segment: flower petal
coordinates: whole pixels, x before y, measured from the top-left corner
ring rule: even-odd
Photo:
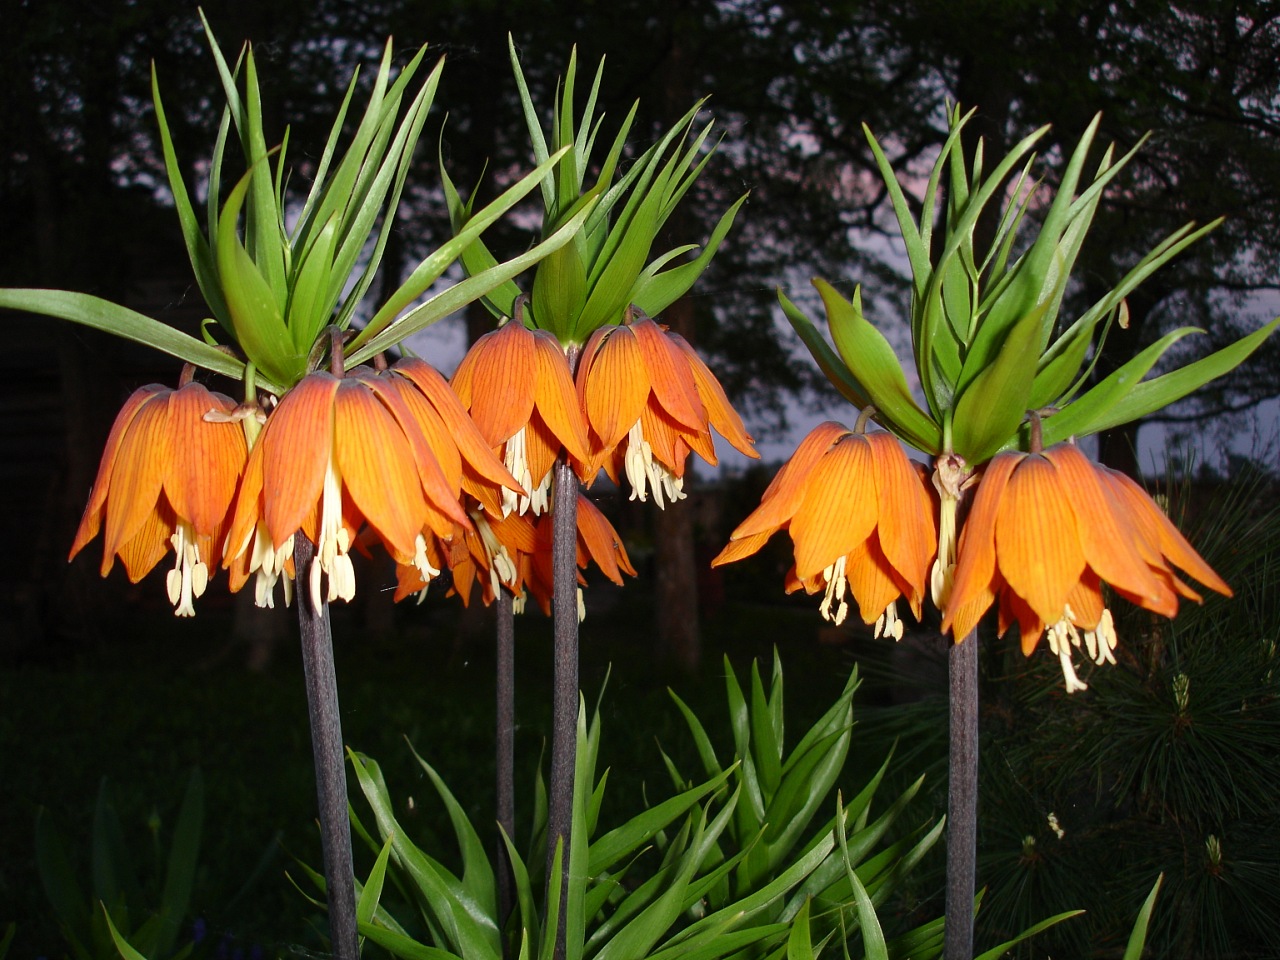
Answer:
[[[279,549],[302,525],[309,512],[314,510],[321,494],[325,472],[333,450],[333,412],[334,400],[340,381],[327,372],[321,371],[306,376],[283,396],[276,408],[270,415],[257,442],[263,449],[263,516],[274,547]]]
[[[1019,453],[999,454],[988,462],[977,484],[973,504],[960,532],[954,578],[949,600],[943,614],[941,629],[943,633],[951,630],[958,643],[974,629],[995,598],[995,582],[998,572],[995,544],[995,526],[1001,500],[1011,474],[1026,455]]]
[[[795,452],[774,477],[762,496],[760,505],[731,533],[731,539],[738,539],[762,533],[771,533],[787,525],[791,521],[804,499],[812,471],[833,444],[849,433],[847,428],[833,421],[827,421],[818,425],[801,442]]]
[[[1020,463],[1009,479],[996,520],[995,541],[1000,569],[1010,588],[1026,601],[1044,623],[1055,623],[1062,617],[1068,593],[1085,569],[1085,560],[1074,514],[1067,502],[1067,496],[1051,463],[1041,455],[1030,454]]]
[[[342,380],[334,402],[334,459],[343,483],[354,504],[395,553],[409,557],[413,555],[415,538],[426,520],[426,504],[413,449],[402,426],[367,385],[353,376]],[[439,483],[443,501],[449,503],[450,495],[441,474]]]
[[[104,554],[115,554],[133,537],[152,514],[161,495],[165,473],[173,455],[168,435],[169,403],[173,391],[166,391],[140,406],[119,444],[107,502],[104,529]]]
[[[707,415],[699,396],[696,384],[687,361],[656,322],[645,316],[626,326],[636,338],[657,404],[675,421],[690,430],[706,429]]]
[[[650,384],[642,353],[631,330],[622,326],[606,328],[590,365],[580,364],[578,376],[585,379],[584,398],[588,424],[597,437],[597,450],[610,451],[618,444],[640,417],[650,393]]]
[[[854,549],[869,537],[875,528],[879,514],[871,449],[862,435],[849,434],[834,444],[813,469],[806,484],[806,495],[790,524],[790,533],[795,545],[795,558],[797,574],[801,580],[812,576]]]
[[[535,331],[534,336],[537,359],[535,386],[535,402],[542,419],[572,458],[579,461],[586,461],[590,455],[586,426],[566,357],[555,338],[545,331]]]
[[[496,330],[482,336],[473,344],[454,375],[454,388],[460,399],[468,408],[477,428],[491,448],[515,434],[528,420],[533,407],[537,360],[533,334],[520,323],[509,320]]]

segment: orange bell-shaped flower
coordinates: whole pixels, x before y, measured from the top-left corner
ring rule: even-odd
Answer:
[[[93,488],[70,552],[70,560],[102,529],[104,551],[101,573],[106,576],[118,555],[133,583],[147,574],[172,547],[176,563],[166,578],[167,592],[178,616],[194,616],[193,600],[205,591],[211,565],[215,569],[221,558],[222,531],[248,454],[243,429],[235,422],[236,402],[191,381],[176,390],[154,384],[140,388],[129,397],[113,424]]]
[[[683,498],[683,482],[687,457],[694,451],[712,466],[718,462],[711,432],[712,427],[746,456],[759,457],[736,411],[731,406],[719,382],[684,339],[670,333],[651,319],[642,315],[618,325],[600,327],[589,338],[579,362],[576,381],[579,400],[588,422],[591,458],[580,465],[580,475],[589,482],[602,466],[616,484],[624,473],[632,487],[632,499],[646,500],[650,489],[658,506]]]
[[[1071,648],[1083,646],[1095,663],[1113,662],[1116,639],[1113,621],[1100,593],[1103,582],[1138,606],[1168,617],[1176,613],[1179,595],[1199,601],[1200,596],[1175,575],[1175,565],[1216,591],[1230,596],[1230,588],[1201,558],[1157,506],[1136,484],[1116,472],[1092,464],[1073,443],[1062,443],[1038,453],[1003,453],[990,460],[978,483],[973,505],[960,533],[955,577],[941,628],[962,641],[994,602],[998,607],[1000,636],[1018,622],[1023,653],[1029,655],[1047,631],[1052,652],[1060,658],[1068,692],[1087,688],[1074,671]]]
[[[366,521],[397,562],[426,564],[424,527],[447,539],[455,525],[469,522],[414,417],[394,387],[368,369],[359,368],[341,379],[323,371],[309,374],[279,400],[250,454],[227,539],[228,562],[249,553],[249,572],[270,580],[282,568],[280,558],[291,555],[294,534],[300,530],[317,545],[316,559],[309,574],[310,597],[318,610],[323,600],[351,599],[355,589],[354,572],[348,552]],[[327,594],[322,595],[321,574],[328,578]]]
[[[455,372],[451,385],[485,440],[498,454],[509,472],[527,494],[516,493],[509,487],[502,491],[502,512],[542,512],[548,508],[552,465],[563,448],[574,460],[586,460],[588,450],[584,424],[576,400],[568,361],[556,338],[546,331],[528,329],[518,320],[509,320],[474,343]]]
[[[787,529],[794,544],[795,565],[788,578],[788,592],[803,588],[807,593],[825,592],[820,613],[838,625],[847,617],[846,591],[852,593],[864,623],[876,625],[876,635],[902,636],[903,628],[897,613],[897,600],[904,597],[917,618],[920,614],[930,566],[936,552],[936,523],[933,503],[924,480],[906,456],[900,443],[889,433],[862,434],[830,421],[820,424],[802,442],[765,491],[760,506],[733,531],[730,543],[711,563],[717,566],[755,554],[777,530]]]

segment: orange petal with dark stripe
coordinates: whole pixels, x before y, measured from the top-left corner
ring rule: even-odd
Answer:
[[[710,423],[730,444],[747,456],[757,459],[760,455],[754,446],[754,440],[746,431],[743,421],[730,402],[721,384],[689,343],[677,334],[669,334],[670,338],[686,357],[700,397]]]
[[[264,427],[255,446],[263,449],[263,516],[274,547],[278,548],[301,527],[304,519],[315,507],[320,497],[326,471],[333,449],[333,405],[340,381],[327,372],[320,371],[306,376],[283,396]]]
[[[790,533],[794,542],[797,575],[802,579],[815,575],[866,540],[875,528],[879,515],[871,450],[864,437],[851,433],[837,442],[815,466],[806,483],[807,493],[790,524]]]
[[[537,368],[535,394],[537,408],[543,420],[571,457],[584,462],[590,455],[587,430],[566,356],[554,336],[544,331],[534,331],[534,340],[537,352]]]
[[[164,477],[173,454],[170,448],[168,426],[169,410],[167,405],[173,391],[167,391],[142,405],[122,438],[116,453],[116,464],[112,475],[110,495],[107,501],[104,529],[104,552],[113,555],[135,535],[154,510],[163,488]]]
[[[861,619],[867,624],[873,624],[903,592],[901,581],[894,576],[893,570],[876,537],[872,536],[849,552],[846,558],[845,572],[849,589],[857,603]]]
[[[334,402],[334,459],[344,485],[356,507],[393,550],[403,555],[413,556],[415,538],[425,522],[426,504],[413,449],[401,425],[367,385],[355,377],[342,380]],[[442,501],[448,503],[452,496],[445,485],[443,474],[437,480]]]
[[[988,462],[977,484],[973,504],[959,534],[957,557],[951,594],[943,614],[941,632],[951,630],[956,638],[962,639],[971,632],[995,598],[994,582],[998,574],[995,541],[996,518],[1009,477],[1026,455],[1021,453],[1006,453],[998,455]]]
[[[634,335],[627,326],[610,327],[598,346],[591,366],[579,365],[579,377],[585,377],[585,409],[589,426],[596,436],[596,450],[612,450],[640,418],[650,392],[650,385],[642,353]]]
[[[134,391],[128,398],[116,417],[108,437],[91,492],[68,557],[69,562],[101,529],[103,507],[108,498],[121,442],[141,408],[158,394],[169,392],[169,388],[156,384],[151,384]]]
[[[520,323],[509,320],[499,328],[479,338],[467,353],[454,376],[454,387],[461,401],[466,405],[480,433],[492,448],[515,434],[528,420],[533,407],[537,365],[533,334]]]
[[[1002,574],[1013,591],[1023,598],[1045,623],[1056,623],[1062,616],[1068,592],[1086,567],[1075,518],[1053,465],[1041,455],[1030,454],[1020,463],[1009,479],[996,521],[996,549]]]
[[[697,387],[688,363],[656,322],[643,316],[625,327],[633,333],[640,350],[652,389],[658,405],[675,421],[689,430],[705,429],[707,416],[698,394]]]
[[[1120,473],[1103,468],[1114,490],[1118,492],[1122,502],[1127,503],[1132,517],[1137,520],[1148,539],[1154,538],[1154,544],[1165,558],[1206,586],[1228,597],[1233,595],[1231,588],[1202,558],[1160,508],[1134,481]]]
[[[801,442],[795,452],[774,477],[762,496],[761,503],[730,535],[733,540],[761,533],[771,533],[790,523],[805,497],[813,470],[837,440],[850,433],[846,427],[833,421],[825,421],[813,429]]]
[[[880,512],[877,528],[878,543],[886,560],[909,587],[904,591],[918,617],[931,563],[936,553],[937,533],[930,501],[922,480],[911,464],[897,439],[889,433],[874,433],[865,436],[872,453]]]
[[[204,419],[205,414],[215,410],[224,414],[232,414],[236,405],[230,398],[210,392],[200,384],[192,382],[174,392],[169,399],[169,436],[174,458],[164,484],[166,494],[177,516],[188,521],[199,535],[209,535],[224,522],[247,457],[247,447],[242,426],[237,422],[211,422]]]
[[[170,537],[174,531],[177,519],[171,507],[162,497],[146,514],[131,538],[119,547],[118,553],[131,582],[137,583],[163,559],[170,547]],[[107,573],[111,564],[104,561],[103,576]]]
[[[711,562],[711,567],[717,567],[753,555],[761,549],[771,536],[772,532],[749,535],[731,540],[724,548]]]
[[[1042,454],[1055,468],[1076,518],[1079,538],[1087,564],[1101,579],[1132,596],[1145,598],[1141,605],[1155,610],[1163,592],[1132,544],[1138,538],[1124,511],[1104,484],[1096,469],[1074,444],[1058,444]],[[1176,602],[1172,610],[1162,609],[1157,611],[1171,616],[1176,610]]]

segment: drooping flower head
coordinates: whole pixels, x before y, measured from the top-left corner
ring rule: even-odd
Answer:
[[[591,479],[602,467],[616,484],[624,474],[632,487],[632,499],[646,500],[650,489],[659,508],[667,501],[682,499],[686,459],[694,451],[712,466],[718,463],[713,444],[712,426],[742,453],[755,458],[759,456],[736,411],[732,408],[719,382],[684,339],[674,335],[648,317],[629,309],[624,323],[598,328],[585,345],[577,372],[577,393],[588,423],[591,457],[580,473]]]
[[[452,379],[452,387],[487,443],[499,453],[506,468],[526,493],[517,493],[509,487],[502,492],[502,512],[540,513],[547,508],[552,466],[562,449],[575,459],[586,460],[588,446],[566,356],[555,337],[545,331],[527,329],[520,320],[518,316],[479,338],[464,357]]]
[[[351,599],[356,588],[349,550],[366,521],[397,562],[425,563],[424,526],[443,538],[451,535],[455,524],[469,522],[407,405],[396,390],[372,371],[359,368],[344,378],[322,370],[308,375],[283,397],[269,417],[249,457],[227,540],[228,563],[241,555],[277,557],[291,553],[293,536],[299,530],[316,544],[316,559],[308,574],[311,599],[318,610],[323,600]],[[263,578],[279,566],[274,560],[248,569]],[[327,592],[321,593],[321,575],[327,576]]]
[[[755,554],[776,531],[786,528],[794,544],[795,565],[789,577],[788,591],[802,588],[809,593],[824,592],[821,614],[838,625],[848,614],[847,592],[853,595],[863,622],[875,625],[877,637],[883,633],[901,639],[903,627],[897,613],[897,601],[905,598],[914,615],[919,618],[930,566],[936,550],[936,524],[932,502],[923,479],[892,434],[880,432],[863,435],[830,420],[813,429],[765,491],[760,506],[732,533],[729,545],[712,561],[714,567]]]
[[[621,538],[607,518],[586,496],[579,491],[576,512],[577,532],[575,550],[575,560],[577,568],[577,601],[579,622],[585,618],[585,606],[582,588],[588,583],[583,573],[593,562],[608,579],[619,586],[623,585],[623,575],[637,576]],[[552,543],[553,525],[548,514],[537,519],[534,524],[536,541],[534,551],[517,554],[519,573],[517,596],[517,611],[522,610],[527,599],[531,597],[544,613],[550,615],[553,595],[554,573]]]
[[[143,578],[171,548],[176,562],[166,579],[167,594],[178,616],[194,615],[193,599],[203,595],[211,566],[216,569],[221,557],[221,541],[227,516],[247,455],[243,431],[235,421],[236,402],[193,381],[175,390],[155,384],[140,388],[129,397],[113,424],[92,491],[68,558],[72,559],[102,529],[104,550],[101,574],[106,576],[118,555],[133,583]]]
[[[1052,651],[1060,658],[1068,692],[1085,688],[1072,664],[1072,648],[1083,647],[1096,663],[1114,662],[1115,630],[1101,591],[1103,582],[1130,602],[1169,618],[1177,612],[1178,597],[1201,598],[1174,573],[1175,566],[1225,596],[1232,594],[1226,583],[1208,566],[1149,497],[1127,477],[1091,463],[1074,444],[1064,442],[1037,453],[1006,452],[992,459],[979,479],[972,508],[961,532],[955,578],[941,627],[961,639],[968,635],[988,608],[998,606],[1000,635],[1017,622],[1024,654],[1029,655],[1046,633]]]
[[[417,358],[405,358],[395,363],[384,377],[386,382],[403,400],[440,466],[456,500],[464,492],[477,501],[492,518],[501,515],[504,504],[518,497],[527,498],[530,492],[521,486],[494,453],[457,396],[444,377],[429,364]]]

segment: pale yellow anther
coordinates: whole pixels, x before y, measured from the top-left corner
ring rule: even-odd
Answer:
[[[629,499],[645,502],[651,486],[656,505],[661,509],[665,507],[665,501],[675,502],[687,496],[683,491],[683,478],[676,476],[662,464],[653,458],[652,447],[644,437],[641,423],[638,419],[628,432],[627,443],[624,455],[624,472],[632,487],[632,493]]]
[[[176,616],[194,616],[193,599],[202,595],[206,588],[209,577],[207,566],[200,557],[194,531],[188,523],[179,522],[170,540],[175,552],[175,565],[166,576],[166,589],[170,601],[174,606]]]
[[[848,604],[844,598],[847,586],[846,567],[846,557],[842,556],[824,570],[823,577],[826,582],[824,598],[819,608],[821,614],[824,618],[838,626],[844,622],[848,612]],[[833,613],[833,603],[835,608]]]

